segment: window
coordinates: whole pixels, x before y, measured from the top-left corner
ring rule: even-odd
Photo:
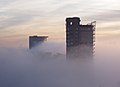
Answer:
[[[67,34],[66,39],[69,39],[69,35],[68,36]]]
[[[77,34],[78,34],[78,31],[74,32]]]
[[[67,43],[67,47],[71,46],[69,45],[71,44]]]
[[[69,43],[69,40],[67,40],[67,43]]]
[[[74,23],[70,22],[70,26],[71,25]]]
[[[73,45],[73,42],[70,42],[71,45]]]
[[[80,44],[79,43],[77,38],[76,41],[76,45]]]
[[[67,32],[68,31],[71,29],[67,28]]]
[[[69,32],[67,32],[67,35],[69,35]]]
[[[78,28],[75,29],[78,30]]]

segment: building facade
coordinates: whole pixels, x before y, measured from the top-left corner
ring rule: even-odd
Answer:
[[[80,20],[81,21],[79,17],[74,17],[72,18],[66,18],[66,50],[67,58],[80,58],[89,57],[93,57],[94,53],[94,49],[95,47],[94,48],[95,43],[94,45],[95,39],[95,30],[96,22],[88,23],[90,24],[84,25],[80,24]]]
[[[47,40],[48,36],[29,36],[29,49],[33,48],[37,46]]]

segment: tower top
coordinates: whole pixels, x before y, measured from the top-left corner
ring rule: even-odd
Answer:
[[[81,21],[79,17],[68,17],[70,18],[66,18],[67,23],[68,22],[72,21],[76,21],[80,22]]]

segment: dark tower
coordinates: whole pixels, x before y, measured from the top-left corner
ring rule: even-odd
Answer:
[[[30,49],[37,46],[47,40],[48,36],[29,36],[29,49]]]
[[[82,58],[93,57],[94,49],[94,38],[95,32],[94,34],[95,28],[95,22],[93,22],[89,24],[85,25],[81,25],[80,22],[80,18],[76,17],[72,17],[74,18],[67,18],[66,21],[66,48],[67,58]]]
[[[79,36],[78,32],[79,34],[79,24],[80,26],[79,22],[80,24],[80,19],[76,17],[72,18],[67,18],[66,21],[66,35],[67,47],[72,47],[80,45],[79,44],[79,39],[78,34]]]

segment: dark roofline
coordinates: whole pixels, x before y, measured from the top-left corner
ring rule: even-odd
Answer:
[[[81,21],[79,17],[69,17],[65,19],[67,20],[66,21],[77,19],[79,21]]]
[[[28,36],[31,37],[37,37],[44,38],[48,38],[48,36],[40,36],[34,35],[36,36]]]
[[[81,25],[79,26],[88,27],[93,27],[93,25]]]

